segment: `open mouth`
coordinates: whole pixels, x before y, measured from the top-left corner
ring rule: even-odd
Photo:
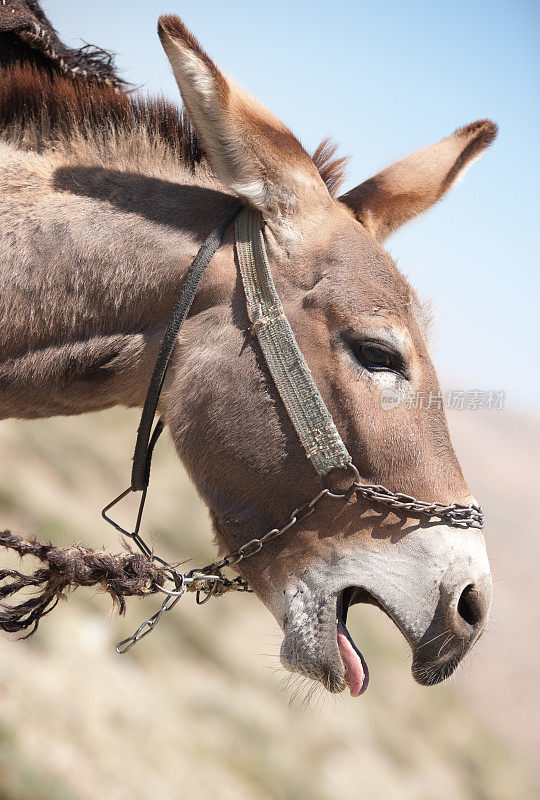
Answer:
[[[330,577],[324,572],[306,573],[288,589],[280,622],[284,635],[280,650],[280,660],[287,670],[320,682],[330,693],[338,693],[348,689],[352,697],[358,697],[367,690],[370,675],[359,641],[356,645],[347,626],[352,606],[370,604],[381,610],[402,635],[410,647],[412,677],[421,685],[433,685],[449,677],[478,638],[473,629],[474,611],[470,596],[455,575],[455,565],[443,575],[447,584],[441,583],[438,565],[433,566],[433,575],[427,587],[418,579],[407,587],[399,585],[394,572],[390,583],[382,570],[380,575],[345,564],[340,575],[333,564]],[[445,587],[446,594],[441,596],[441,586]],[[459,601],[465,591],[465,600]],[[487,587],[488,576],[483,579]]]
[[[369,683],[369,671],[366,661],[351,636],[346,626],[347,615],[350,607],[356,604],[372,604],[382,608],[381,604],[368,592],[358,587],[348,587],[338,595],[337,606],[337,643],[340,655],[345,671],[345,679],[352,697],[358,697],[366,691]]]
[[[367,604],[375,606],[385,613],[401,631],[401,626],[380,601],[368,591],[360,587],[350,586],[340,592],[337,599],[336,614],[336,634],[338,651],[344,668],[345,676],[345,681],[352,697],[358,697],[367,690],[369,682],[369,670],[364,657],[354,641],[346,626],[348,612],[351,606],[359,604]],[[421,685],[433,685],[442,681],[452,674],[459,663],[463,654],[463,647],[460,655],[451,655],[438,659],[429,668],[424,664],[418,664],[413,660],[412,674]]]

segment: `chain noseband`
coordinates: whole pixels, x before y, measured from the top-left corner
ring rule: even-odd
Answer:
[[[164,567],[170,588],[161,585],[157,587],[165,596],[160,608],[131,635],[117,644],[116,651],[122,654],[151,632],[164,614],[175,606],[186,592],[195,592],[197,603],[202,604],[229,591],[252,591],[246,580],[239,576],[231,579],[222,574],[223,568],[235,566],[260,552],[267,543],[292,529],[313,513],[323,498],[347,502],[354,494],[387,508],[444,520],[454,526],[483,528],[484,516],[480,506],[420,501],[406,494],[393,492],[381,485],[363,484],[317,388],[290,327],[274,285],[266,253],[260,214],[235,202],[221,216],[197,254],[188,271],[161,345],[145,401],[137,436],[130,486],[103,509],[102,517],[119,532],[130,539],[146,557]],[[206,267],[219,247],[228,224],[236,217],[236,246],[249,318],[273,380],[306,453],[320,477],[321,489],[311,500],[293,511],[285,524],[249,541],[209,565],[183,573],[155,554],[141,536],[140,530],[149,481],[153,449],[164,427],[161,419],[153,426],[161,391],[180,328],[187,317]],[[119,525],[109,514],[111,509],[132,492],[142,492],[135,527],[131,532]],[[338,491],[326,485],[327,475],[338,470],[347,470],[352,479],[346,490]]]

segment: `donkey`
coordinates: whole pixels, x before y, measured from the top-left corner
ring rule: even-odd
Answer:
[[[399,402],[388,410],[380,400],[386,389],[402,400],[411,392],[439,392],[438,380],[428,352],[428,318],[414,291],[381,245],[389,234],[436,203],[495,138],[497,126],[487,119],[465,126],[441,141],[399,161],[337,198],[344,165],[326,141],[311,158],[287,127],[221,72],[177,16],[161,16],[157,29],[191,122],[166,101],[131,96],[104,85],[89,85],[22,65],[5,70],[0,87],[0,264],[2,283],[0,306],[0,417],[37,418],[142,404],[160,341],[189,264],[218,217],[235,197],[262,214],[266,246],[277,289],[305,359],[362,478],[428,501],[473,503],[449,438],[443,409]],[[485,629],[491,598],[491,581],[483,534],[477,529],[428,520],[353,495],[341,504],[324,497],[313,515],[237,567],[282,628],[281,661],[286,668],[321,682],[331,692],[361,693],[367,685],[367,665],[344,626],[350,604],[375,603],[390,617],[411,645],[413,677],[426,686],[448,677]],[[230,226],[204,277],[196,302],[179,338],[159,406],[179,456],[208,508],[220,551],[231,550],[282,523],[289,513],[316,493],[318,483],[274,387],[250,328]]]

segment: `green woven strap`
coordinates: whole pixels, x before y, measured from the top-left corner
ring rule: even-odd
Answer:
[[[350,462],[351,458],[338,432],[331,416],[317,388],[286,317],[272,278],[265,247],[259,212],[244,208],[236,219],[236,246],[246,299],[248,315],[277,389],[308,457],[319,474],[323,475]]]

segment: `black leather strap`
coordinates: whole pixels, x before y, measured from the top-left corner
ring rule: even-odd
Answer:
[[[227,226],[236,217],[241,207],[241,202],[234,202],[220,217],[215,226],[199,250],[186,275],[179,297],[164,335],[146,397],[139,425],[133,460],[131,483],[131,491],[140,491],[148,487],[153,449],[165,425],[159,420],[152,433],[152,428],[160,395],[168,366],[176,344],[178,334],[189,313],[205,270],[221,243]]]

